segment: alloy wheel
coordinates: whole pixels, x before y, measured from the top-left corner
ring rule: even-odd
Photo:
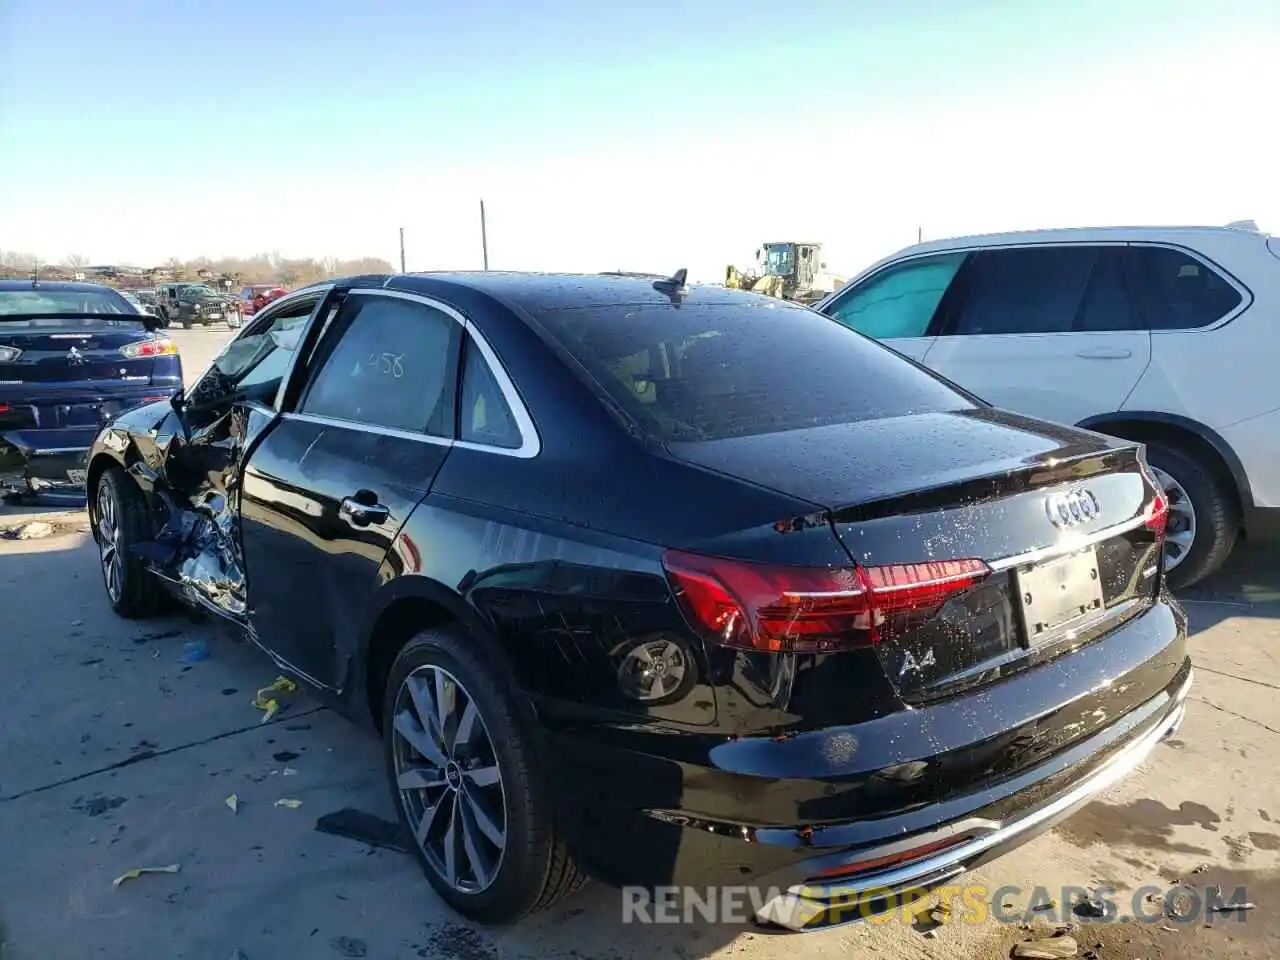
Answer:
[[[1167,574],[1183,562],[1192,548],[1196,533],[1196,513],[1190,498],[1183,486],[1170,474],[1152,465],[1152,471],[1165,495],[1169,505],[1169,510],[1165,541],[1164,568]]]
[[[114,491],[107,487],[101,490],[98,506],[98,542],[105,583],[110,599],[114,602],[119,602],[122,596],[124,575],[122,559],[119,550],[119,526]]]
[[[392,755],[400,799],[415,840],[432,870],[451,888],[463,894],[477,894],[490,887],[500,868],[506,844],[507,819],[504,789],[492,741],[474,699],[454,676],[439,666],[423,665],[408,675],[398,690],[394,709]]]

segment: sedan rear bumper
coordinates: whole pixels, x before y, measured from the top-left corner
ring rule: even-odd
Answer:
[[[811,859],[757,881],[762,888],[782,887],[782,892],[763,903],[756,918],[800,933],[864,919],[903,904],[997,857],[1054,826],[1133,771],[1162,740],[1174,734],[1184,718],[1186,701],[1194,676],[1189,670],[1185,680],[1147,729],[1087,775],[1037,807],[1005,821],[971,817],[897,843]],[[859,869],[858,864],[874,863],[875,867]]]
[[[1172,599],[1163,598],[1144,613],[1082,649],[983,689],[979,694],[889,714],[859,724],[784,737],[728,737],[689,731],[656,735],[643,727],[593,729],[576,723],[552,732],[557,784],[573,785],[556,792],[565,833],[579,860],[602,878],[622,886],[703,888],[735,883],[752,887],[754,906],[776,899],[771,918],[804,917],[800,929],[847,901],[850,890],[892,881],[906,888],[940,883],[1031,838],[1132,768],[1179,722],[1191,677],[1184,613]]]
[[[98,432],[97,428],[83,427],[13,430],[0,433],[0,489],[37,489],[49,486],[83,486],[84,477],[80,472],[84,470],[88,450]]]

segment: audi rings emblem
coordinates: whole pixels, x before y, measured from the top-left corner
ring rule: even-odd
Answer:
[[[1070,527],[1096,519],[1100,514],[1100,507],[1096,498],[1092,492],[1086,489],[1078,489],[1053,494],[1046,498],[1045,504],[1048,517],[1055,526],[1062,528]]]

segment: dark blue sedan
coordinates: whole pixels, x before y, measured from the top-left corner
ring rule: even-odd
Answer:
[[[83,486],[85,475],[85,454],[102,425],[122,411],[148,401],[167,398],[183,387],[181,362],[175,342],[155,333],[156,321],[109,287],[96,284],[34,281],[0,281],[0,492],[39,493]]]

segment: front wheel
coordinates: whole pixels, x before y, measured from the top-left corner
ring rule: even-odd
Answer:
[[[97,493],[97,520],[95,531],[106,590],[113,610],[122,617],[133,619],[147,617],[157,612],[163,599],[159,584],[131,549],[134,544],[150,539],[147,506],[141,490],[123,471],[113,467],[106,470],[99,481]]]
[[[389,674],[383,709],[387,770],[402,826],[432,887],[452,908],[479,923],[502,924],[549,906],[585,881],[557,833],[538,755],[540,746],[532,713],[522,702],[508,673],[477,650],[478,644],[459,628],[450,627],[418,633],[400,652]]]
[[[1169,512],[1165,548],[1165,572],[1169,585],[1175,589],[1191,586],[1219,569],[1231,553],[1238,537],[1240,518],[1236,500],[1225,476],[1178,448],[1149,442],[1146,452],[1147,460],[1169,503]]]

